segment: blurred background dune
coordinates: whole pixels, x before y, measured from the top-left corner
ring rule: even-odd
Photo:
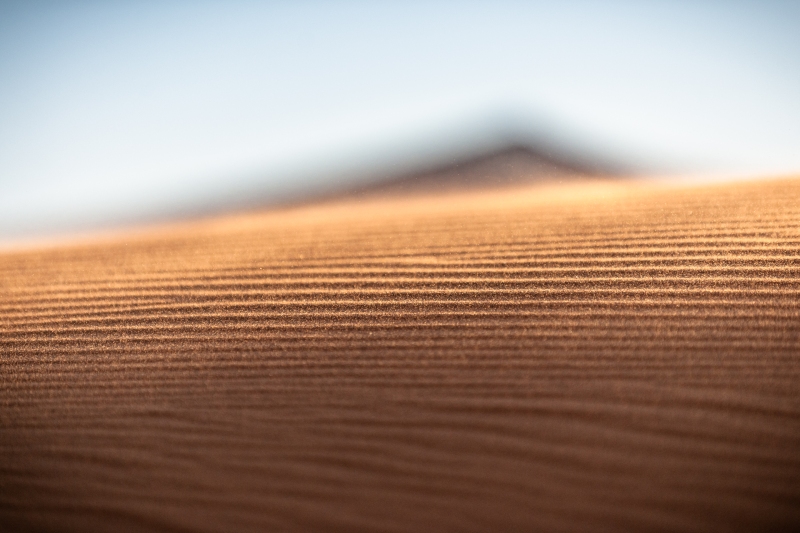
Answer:
[[[689,175],[702,178],[788,174],[800,170],[800,32],[800,7],[794,2],[381,2],[120,2],[3,2],[0,11],[0,243],[130,224],[285,203],[357,189],[458,163],[515,146],[586,168],[640,175]]]

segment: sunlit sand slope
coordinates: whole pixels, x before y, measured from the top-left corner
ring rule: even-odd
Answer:
[[[488,193],[330,204],[208,221],[114,240],[0,255],[0,528],[70,531],[287,531],[291,530],[458,531],[782,531],[800,526],[800,179],[695,187],[600,183]]]

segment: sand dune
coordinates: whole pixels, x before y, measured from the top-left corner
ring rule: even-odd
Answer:
[[[694,187],[604,183],[335,203],[211,220],[109,240],[0,254],[0,529],[58,531],[328,531],[783,531],[800,527],[800,179]]]
[[[468,150],[459,157],[442,157],[437,163],[377,179],[353,188],[336,192],[328,197],[358,196],[363,197],[397,195],[427,192],[432,193],[453,192],[539,184],[568,181],[590,178],[613,177],[619,178],[622,174],[622,169],[592,158],[580,158],[559,153],[551,148],[520,140],[497,145]]]

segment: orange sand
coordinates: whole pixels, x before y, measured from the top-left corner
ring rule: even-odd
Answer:
[[[64,531],[289,531],[293,530],[390,531],[779,531],[800,527],[800,179],[694,187],[627,184],[577,184],[500,192],[345,202],[213,220],[97,242],[0,254],[0,528]]]

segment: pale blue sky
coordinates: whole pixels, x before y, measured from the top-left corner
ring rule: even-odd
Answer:
[[[343,168],[404,146],[423,145],[497,110],[534,122],[542,120],[574,133],[597,149],[637,161],[695,172],[773,174],[800,172],[800,2],[581,2],[568,0],[556,2],[151,2],[1,3],[0,13],[0,237],[117,222],[170,211],[192,201],[258,186],[266,195],[315,183],[321,167]]]

